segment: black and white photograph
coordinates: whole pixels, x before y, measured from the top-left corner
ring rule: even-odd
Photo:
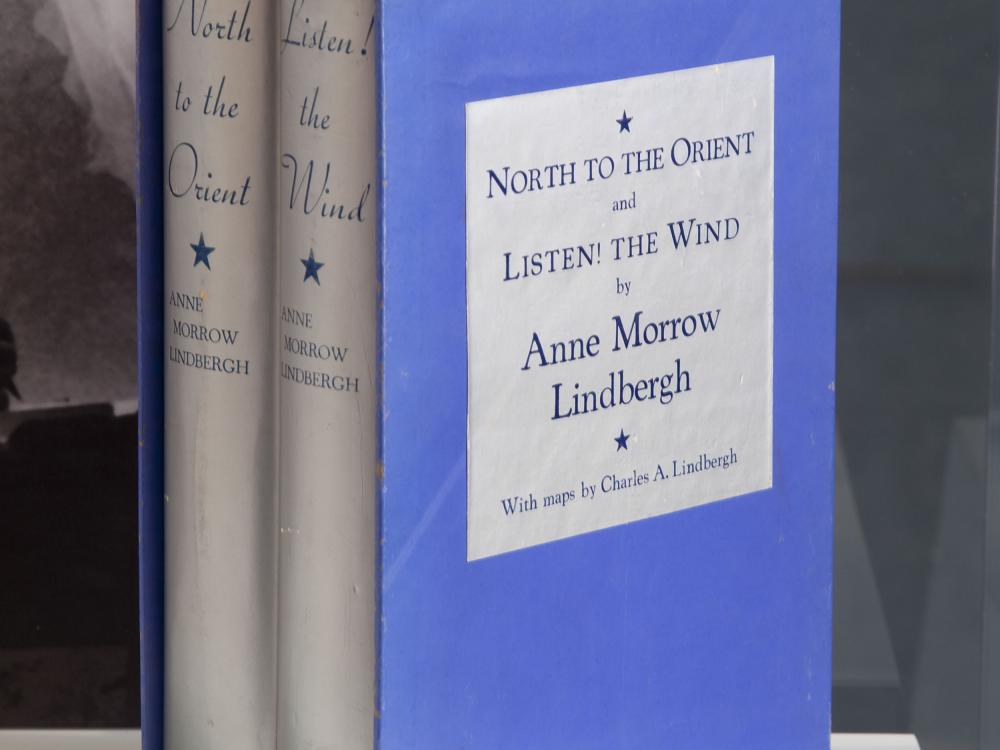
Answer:
[[[112,0],[3,0],[0,4],[0,392],[0,722],[0,726],[125,727],[138,724],[137,524],[135,511],[137,378],[136,343],[134,14],[128,4]]]

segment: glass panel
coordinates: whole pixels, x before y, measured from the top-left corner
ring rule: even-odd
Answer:
[[[924,750],[997,748],[997,734],[987,705],[996,706],[995,670],[984,669],[984,644],[997,640],[997,618],[983,607],[987,553],[985,520],[993,485],[988,467],[1000,467],[989,451],[987,418],[991,413],[991,368],[995,155],[997,127],[997,5],[994,0],[873,2],[848,0],[843,5],[837,406],[836,555],[835,559],[833,728],[837,732],[914,733]],[[994,703],[983,703],[990,684]]]

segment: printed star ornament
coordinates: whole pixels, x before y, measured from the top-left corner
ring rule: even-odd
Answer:
[[[619,436],[614,438],[614,440],[617,444],[616,452],[623,450],[628,450],[628,446],[627,442],[632,435],[627,434],[626,435],[622,429]]]
[[[318,262],[315,258],[313,249],[310,249],[308,259],[299,259],[305,268],[305,272],[303,282],[307,281],[311,278],[315,281],[317,285],[320,285],[318,274],[319,269],[323,267],[326,263]]]
[[[623,110],[622,117],[616,121],[620,128],[619,132],[630,132],[630,123],[633,118],[628,116],[625,110]]]
[[[190,244],[190,247],[194,250],[195,254],[194,266],[203,263],[206,268],[211,271],[209,256],[217,248],[206,246],[203,233],[200,233],[199,242],[196,244]]]

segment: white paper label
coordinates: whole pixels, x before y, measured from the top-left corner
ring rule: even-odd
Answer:
[[[773,248],[773,57],[737,62],[467,104],[468,483],[468,559],[472,560],[769,488],[772,480]]]

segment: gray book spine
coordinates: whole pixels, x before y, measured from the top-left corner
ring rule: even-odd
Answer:
[[[374,653],[376,321],[375,76],[374,2],[362,0],[282,0],[279,13],[278,279],[279,461],[280,530],[278,748],[370,749],[374,740]]]
[[[277,30],[274,3],[258,0],[164,0],[165,247],[165,746],[170,750],[273,750],[275,743],[276,619],[276,525],[274,400],[274,252],[275,116],[273,96]]]

